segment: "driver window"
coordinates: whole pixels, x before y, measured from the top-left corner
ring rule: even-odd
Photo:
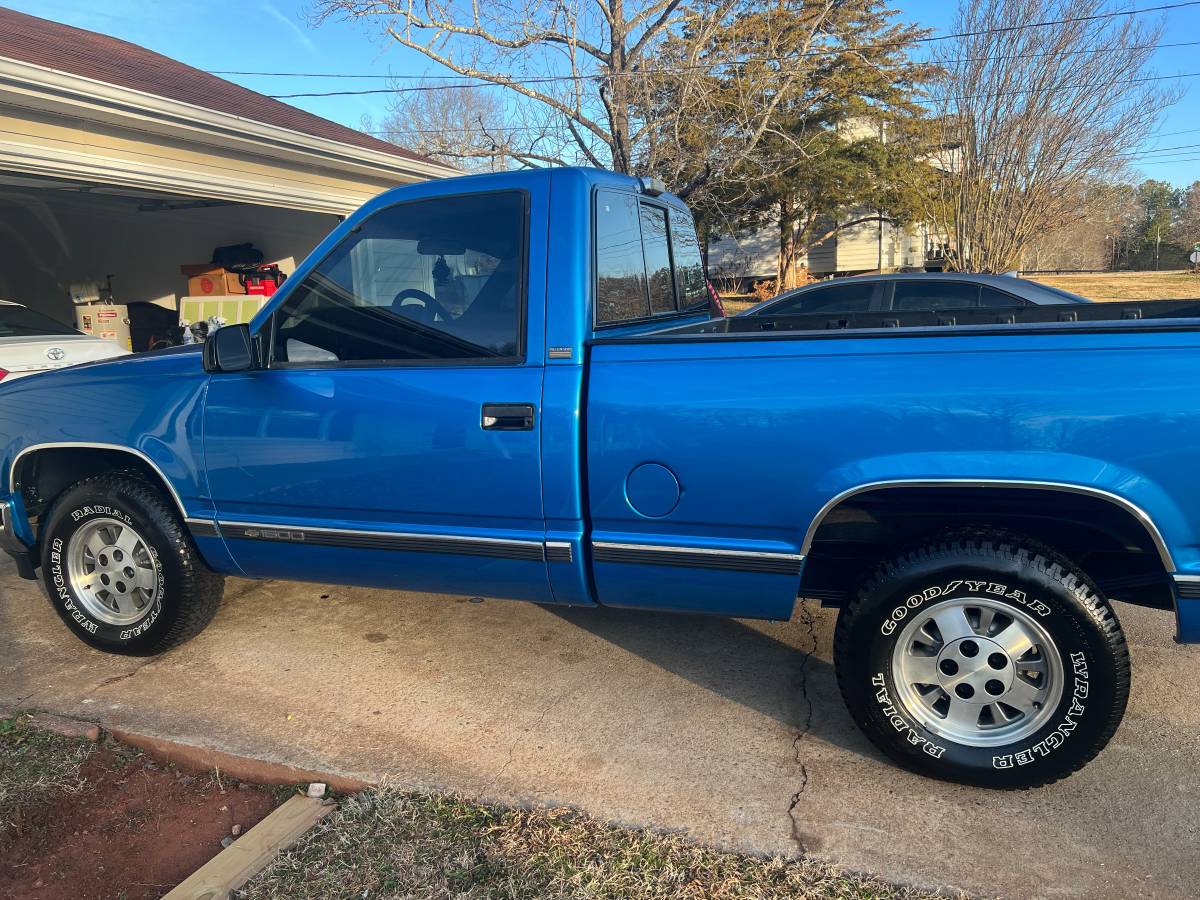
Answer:
[[[368,219],[325,258],[292,293],[273,317],[272,366],[321,366],[431,360],[513,360],[521,355],[525,226],[525,197],[518,191],[416,201],[385,208]]]

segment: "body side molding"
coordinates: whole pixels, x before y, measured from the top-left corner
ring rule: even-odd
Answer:
[[[1200,576],[1190,575],[1172,575],[1179,597],[1186,599],[1200,599]]]
[[[764,551],[734,550],[681,546],[592,541],[593,560],[603,562],[695,568],[721,569],[769,574],[798,575],[803,559],[803,555]]]
[[[332,528],[283,523],[263,523],[220,520],[217,524],[224,538],[274,542],[297,543],[358,549],[374,549],[413,552],[428,552],[532,560],[544,560],[546,553],[544,542],[539,541],[454,535],[411,533]]]

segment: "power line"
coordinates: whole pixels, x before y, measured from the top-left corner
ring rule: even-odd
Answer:
[[[645,69],[631,72],[579,74],[534,77],[526,79],[512,79],[512,84],[532,84],[559,81],[580,81],[608,77],[642,77],[652,74],[668,74],[684,70],[710,68],[754,62],[786,62],[795,57],[761,57],[732,62],[726,61],[677,67],[672,69]],[[342,79],[406,80],[427,81],[435,80],[460,81],[467,76],[455,75],[411,75],[364,73],[271,72],[259,71],[209,70],[208,74],[242,76]],[[1080,49],[1062,53],[1052,51],[1030,54],[953,58],[944,62],[967,62],[996,61],[1052,55],[1071,56],[1148,49],[1167,49],[1200,46],[1200,41],[1163,43]],[[489,81],[477,81],[473,83],[460,83],[445,85],[420,86],[415,88],[397,88],[397,92],[408,90],[434,90],[479,87],[499,87],[505,84]],[[827,52],[848,52],[831,50]]]
[[[1200,147],[1200,143],[1191,143],[1193,144],[1177,145],[1173,147],[1158,148],[1141,151],[1132,151],[1116,155],[1124,157],[1144,157],[1152,155],[1167,154],[1172,154],[1182,152],[1200,152],[1194,149]]]
[[[1181,159],[1167,159],[1153,160],[1140,164],[1146,166],[1170,163],[1173,164],[1200,161],[1200,155]]]
[[[941,97],[915,98],[913,102],[925,104],[934,104],[944,102],[959,102],[967,100],[1011,96],[1042,92],[1051,93],[1084,88],[1106,86],[1112,82],[1101,82],[1089,83],[1085,82],[1046,88],[1035,88],[970,95]],[[282,99],[400,93],[425,90],[439,90],[444,88],[429,86],[415,86],[404,88],[385,88],[342,91],[265,95],[274,99]],[[1131,84],[1167,80],[1200,77],[1200,72],[1171,75],[1151,76],[1125,80]],[[459,85],[463,87],[473,87],[479,85]]]
[[[1182,134],[1187,134],[1200,132],[1200,128],[1194,128],[1188,129],[1170,132],[1158,132],[1148,136],[1148,139],[1170,136],[1176,136]]]
[[[987,92],[982,94],[915,99],[914,102],[925,104],[932,104],[944,102],[960,102],[970,100],[1023,95],[1034,93],[1053,93],[1073,90],[1111,86],[1115,81],[1105,82],[1085,82],[1061,85],[1055,87],[1022,89],[1010,91]],[[1170,75],[1152,76],[1122,80],[1122,83],[1131,84],[1200,77],[1200,72]]]
[[[1144,13],[1200,6],[1200,0],[1185,1],[1135,9],[1112,11],[1090,15],[954,33],[872,44],[811,50],[788,57],[765,57],[758,61],[769,62],[787,62],[804,57],[903,47],[958,38],[1013,32],[1021,30],[1138,15]],[[585,80],[616,75],[627,77],[642,77],[656,70],[645,70],[635,73],[622,73],[579,75],[545,76],[527,79],[514,79],[509,82],[480,81],[478,85],[534,84],[566,80]],[[258,75],[276,77],[365,77],[460,79],[465,76],[389,76],[371,75],[359,76],[334,73],[275,73],[223,70],[214,70],[209,74]],[[312,92],[268,95],[276,99],[359,95],[435,89],[431,86],[416,86],[409,88],[368,89],[351,91]],[[711,68],[736,64],[723,61],[656,71],[669,74],[680,71]],[[477,85],[464,84],[453,87],[468,87]]]
[[[369,94],[408,94],[413,91],[442,90],[449,88],[479,88],[486,85],[505,86],[501,82],[482,82],[473,84],[437,85],[416,85],[411,88],[368,88],[364,90],[342,91],[314,91],[309,94],[267,94],[274,100],[290,100],[297,97],[336,97],[359,96]],[[980,94],[957,97],[932,97],[918,98],[913,102],[922,103],[941,103],[949,101],[976,100],[986,97],[1011,97],[1023,94],[1035,94],[1039,91],[1052,92],[1099,86],[1099,82],[1092,84],[1087,82],[1078,84],[1066,84],[1053,88],[1006,91],[995,91],[990,94]],[[1143,82],[1161,82],[1175,78],[1194,78],[1200,76],[1200,72],[1190,72],[1171,76],[1148,76],[1144,78],[1128,78],[1128,84],[1137,84]],[[528,79],[514,84],[536,84],[534,79]],[[544,78],[549,82],[558,78]]]

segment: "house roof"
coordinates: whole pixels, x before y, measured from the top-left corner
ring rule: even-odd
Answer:
[[[0,56],[193,105],[213,111],[357,147],[426,163],[431,160],[401,147],[299,109],[132,43],[0,7]]]

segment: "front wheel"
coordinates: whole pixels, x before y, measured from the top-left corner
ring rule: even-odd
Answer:
[[[223,592],[223,578],[205,567],[174,508],[156,488],[137,476],[109,473],[85,479],[67,488],[50,509],[41,537],[43,578],[52,606],[78,639],[97,649],[126,655],[145,656],[160,653],[199,633],[214,616]]]
[[[985,531],[951,535],[882,565],[839,618],[835,639],[835,661],[840,688],[857,724],[880,749],[907,768],[937,778],[993,788],[1028,788],[1052,782],[1081,768],[1105,746],[1121,721],[1129,692],[1129,661],[1125,640],[1113,611],[1091,582],[1067,560],[1037,542],[1006,533]]]

